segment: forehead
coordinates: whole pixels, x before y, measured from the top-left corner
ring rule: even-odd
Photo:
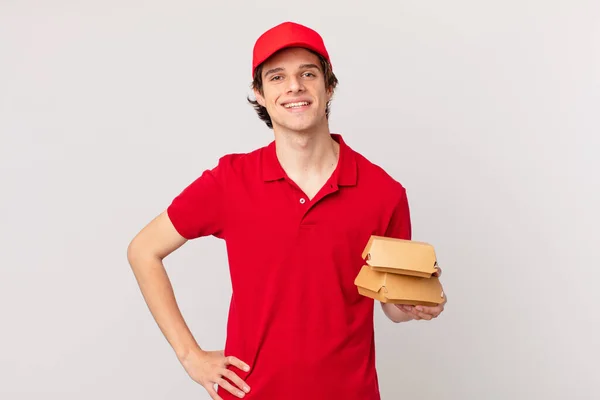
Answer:
[[[284,68],[282,69],[296,68],[304,64],[316,64],[320,69],[320,61],[317,55],[307,49],[294,47],[295,48],[287,48],[279,51],[263,63],[263,73],[274,68]]]

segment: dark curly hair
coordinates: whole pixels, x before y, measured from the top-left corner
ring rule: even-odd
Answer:
[[[338,80],[333,72],[329,63],[324,57],[319,54],[309,50],[319,58],[327,89],[334,90],[337,86]],[[247,100],[254,108],[258,116],[269,128],[273,129],[272,121],[268,113],[266,108],[260,105],[257,100],[253,100],[248,96]],[[262,95],[263,91],[262,72],[263,64],[261,64],[256,67],[253,81],[251,85],[251,89],[256,90]],[[326,117],[329,118],[330,110],[330,100],[326,106]]]

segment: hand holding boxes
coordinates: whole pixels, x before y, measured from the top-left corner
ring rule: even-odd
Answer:
[[[444,301],[443,289],[438,277],[433,275],[436,271],[437,262],[434,247],[427,243],[379,236],[371,236],[363,252],[362,256],[366,263],[361,269],[354,282],[360,294],[386,303],[432,306],[436,306]]]

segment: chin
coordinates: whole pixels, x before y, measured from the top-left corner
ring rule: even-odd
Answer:
[[[299,132],[306,132],[317,129],[320,124],[320,120],[316,116],[312,116],[307,118],[287,119],[282,120],[277,122],[278,125],[287,130]]]
[[[316,128],[317,124],[311,123],[291,123],[289,124],[283,124],[281,125],[284,129],[301,133],[308,132]]]

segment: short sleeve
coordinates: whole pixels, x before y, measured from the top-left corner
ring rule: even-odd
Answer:
[[[210,235],[220,238],[224,236],[225,216],[224,209],[225,205],[223,177],[225,173],[222,158],[217,166],[204,172],[173,199],[166,211],[175,228],[187,240]]]
[[[406,190],[402,187],[400,197],[396,204],[388,225],[385,236],[407,240],[411,240],[412,236],[412,229],[409,205],[407,197]]]

